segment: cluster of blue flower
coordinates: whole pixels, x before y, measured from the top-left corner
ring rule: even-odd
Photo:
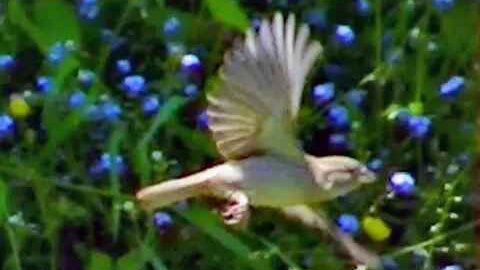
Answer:
[[[96,82],[96,72],[89,69],[79,69],[77,75],[78,87],[70,92],[67,99],[67,103],[72,110],[80,110],[89,120],[102,124],[111,124],[120,119],[123,113],[121,104],[112,97],[105,95],[100,96],[100,102],[90,102],[88,96],[88,91]],[[150,94],[148,90],[148,83],[144,76],[135,73],[134,67],[129,59],[118,59],[115,63],[115,72],[120,79],[118,88],[123,91],[128,98],[140,100],[141,109],[145,116],[154,115],[159,109],[162,103],[157,94]],[[183,94],[189,98],[197,97],[199,90],[198,79],[202,71],[202,66],[197,54],[185,54],[181,57],[180,66],[180,77],[186,82]],[[100,176],[113,169],[118,174],[126,171],[125,159],[120,154],[113,157],[107,153],[102,153],[91,167],[89,172],[94,176]],[[48,49],[46,56],[46,62],[53,67],[58,67],[68,56],[76,51],[76,45],[72,40],[54,42]],[[92,20],[98,16],[100,10],[96,0],[83,0],[78,2],[78,13],[81,18]],[[8,114],[1,114],[0,119],[0,140],[4,141],[14,136],[16,124],[15,118]],[[49,76],[42,75],[37,77],[34,85],[38,92],[46,94],[55,89],[55,79]],[[164,24],[164,34],[174,39],[180,28],[180,21],[175,17],[169,17]],[[0,58],[0,71],[8,72],[14,69],[16,63],[14,55],[2,54]],[[114,47],[119,44],[121,39],[105,29],[104,40]],[[198,115],[198,126],[206,127],[206,115],[204,111]],[[178,48],[171,51],[172,54],[183,53],[183,48]],[[171,47],[181,47],[183,45],[170,42]]]
[[[374,113],[370,107],[374,103],[366,100],[367,95],[373,97],[377,94],[375,88],[370,90],[364,82],[358,84],[365,89],[354,86],[349,91],[342,91],[347,84],[342,79],[345,75],[347,68],[336,63],[324,63],[324,73],[319,76],[323,80],[312,87],[312,101],[322,111],[330,131],[328,142],[331,149],[336,150],[352,149],[353,142],[350,142],[349,133],[355,124],[352,120],[358,112]],[[421,102],[413,102],[405,106],[391,104],[386,106],[386,112],[375,112],[384,114],[396,135],[402,134],[402,140],[407,139],[415,145],[426,145],[438,135],[433,132],[437,129],[435,120],[439,107],[426,110]],[[391,164],[385,167],[389,159],[388,151],[372,158],[368,162],[368,167],[373,171],[387,178],[385,192],[392,198],[397,198],[406,202],[417,196],[420,191],[417,185],[416,176],[421,173],[409,165],[405,171],[390,168]],[[306,22],[315,29],[320,29],[324,32],[330,28],[333,32],[332,38],[326,45],[325,51],[334,51],[340,49],[359,47],[360,40],[355,31],[353,25],[339,24],[328,27],[325,10],[310,10],[305,17]],[[380,219],[367,217],[360,222],[356,215],[351,213],[344,213],[338,215],[337,222],[338,226],[346,233],[357,234],[362,226],[365,232],[373,239],[384,240],[389,234],[390,227]],[[462,97],[469,84],[468,79],[455,72],[445,76],[432,87],[436,91],[431,99],[439,101],[443,100],[454,106],[459,106],[455,101]],[[398,47],[391,46],[393,39],[391,32],[385,31],[383,38],[383,59],[392,69],[401,62],[408,50]],[[433,0],[431,5],[440,14],[445,14],[455,7],[455,0]],[[361,16],[368,16],[373,13],[371,2],[363,0],[356,0],[355,5],[356,13]],[[427,42],[426,47],[431,53],[439,49],[434,42]],[[463,269],[458,265],[451,264],[441,268],[445,270],[456,269]],[[409,38],[419,38],[419,29],[413,29]],[[390,260],[391,269],[398,269],[397,262]],[[376,77],[382,88],[384,85],[381,78]],[[412,2],[409,7],[412,11],[416,4]],[[457,171],[459,166],[452,166]]]

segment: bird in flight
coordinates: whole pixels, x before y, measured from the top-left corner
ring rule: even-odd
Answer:
[[[297,32],[294,15],[289,15],[286,21],[280,13],[276,13],[271,21],[263,20],[258,30],[247,30],[244,41],[236,43],[231,51],[225,55],[224,64],[220,71],[220,81],[218,89],[208,94],[208,125],[220,153],[226,159],[224,163],[186,177],[166,181],[144,188],[137,193],[137,197],[142,207],[148,210],[166,206],[181,200],[196,196],[211,196],[226,199],[227,203],[221,214],[226,224],[238,224],[246,221],[249,216],[249,205],[280,208],[288,215],[305,221],[310,213],[306,205],[327,201],[348,193],[365,183],[372,183],[375,179],[375,175],[356,159],[344,156],[315,157],[304,152],[297,143],[294,132],[306,77],[322,51],[322,47],[319,42],[310,40],[308,26],[302,25]],[[331,226],[327,226],[332,235],[340,236]]]

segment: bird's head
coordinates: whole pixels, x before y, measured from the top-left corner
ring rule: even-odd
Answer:
[[[318,157],[308,156],[307,160],[314,174],[316,184],[321,188],[321,194],[325,195],[326,199],[331,199],[335,197],[343,195],[357,188],[363,184],[374,182],[376,178],[374,173],[367,168],[367,167],[357,160],[346,156],[336,156]]]

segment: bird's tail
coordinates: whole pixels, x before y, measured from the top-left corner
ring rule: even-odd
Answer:
[[[212,178],[211,171],[207,170],[182,178],[170,180],[154,185],[142,189],[135,195],[143,209],[147,210],[151,210],[171,204],[181,200],[187,199],[208,192],[208,188],[206,184],[206,181]]]

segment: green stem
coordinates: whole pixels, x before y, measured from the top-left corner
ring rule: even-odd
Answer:
[[[417,46],[416,63],[416,75],[415,100],[417,102],[421,102],[422,92],[425,86],[425,81],[424,79],[426,75],[426,64],[428,60],[427,57],[427,49],[428,43],[426,39],[424,38],[423,33],[427,31],[430,17],[430,13],[431,13],[429,4],[427,4],[427,9],[425,13],[422,17],[419,23],[419,32],[420,34]]]
[[[378,69],[382,64],[382,16],[381,12],[382,4],[381,0],[376,0],[375,3],[375,69]],[[383,143],[382,142],[384,136],[382,135],[383,131],[383,121],[382,117],[383,99],[383,91],[382,86],[378,80],[377,80],[375,84],[376,97],[374,106],[377,117],[377,125],[376,130],[380,131],[380,135],[376,141],[377,145],[377,150],[380,149]]]
[[[475,227],[480,225],[480,219],[477,220],[456,229],[443,234],[438,235],[426,241],[410,246],[401,249],[392,253],[388,254],[388,256],[395,257],[403,255],[412,252],[421,248],[429,247],[439,242],[458,234],[474,228]]]
[[[55,240],[54,231],[56,222],[50,218],[53,215],[50,215],[50,208],[48,205],[48,194],[50,191],[50,184],[43,180],[42,176],[38,175],[36,171],[32,171],[32,176],[31,174],[30,180],[33,184],[33,190],[40,209],[40,214],[42,218],[42,223],[44,224],[46,233],[50,246],[52,253],[50,264],[50,269],[55,270],[57,269],[56,260],[56,255],[54,252],[56,249],[55,244]]]
[[[423,161],[422,144],[423,142],[419,140],[417,141],[415,141],[416,150],[417,168],[417,177],[419,182],[423,182]]]
[[[104,197],[113,198],[115,198],[119,200],[135,200],[135,197],[131,195],[119,194],[106,190],[100,189],[85,185],[81,185],[64,183],[55,183],[55,186],[73,191],[84,193],[87,193]]]
[[[14,231],[8,223],[9,222],[5,222],[5,228],[7,232],[9,241],[11,247],[14,260],[14,266],[16,270],[20,270],[22,269],[20,260],[19,253],[18,245],[16,240]]]
[[[150,142],[153,138],[159,128],[166,124],[178,110],[180,108],[186,103],[185,99],[178,97],[173,97],[167,102],[157,114],[151,123],[149,129],[147,130],[136,144],[135,157],[140,164],[140,170],[144,170],[139,172],[140,176],[141,186],[145,186],[147,180],[150,180],[151,174],[151,167],[148,158],[147,151],[147,147]]]
[[[266,239],[262,237],[257,236],[262,243],[263,244],[269,249],[269,253],[272,254],[277,255],[283,262],[289,266],[289,269],[296,270],[301,270],[302,268],[297,264],[288,256],[283,253],[279,248],[279,247],[271,243]]]
[[[121,194],[120,187],[119,176],[117,164],[115,159],[119,152],[120,145],[125,138],[126,130],[126,126],[117,126],[109,141],[108,150],[112,160],[111,161],[112,167],[110,170],[110,191],[117,196],[114,197],[112,201],[112,211],[113,229],[114,241],[116,242],[118,237],[118,233],[120,229],[120,209],[117,207],[121,201],[117,199],[119,194]]]
[[[417,45],[416,64],[416,78],[415,93],[414,100],[417,102],[421,102],[422,91],[424,86],[424,80],[423,80],[425,73],[425,66],[424,62],[426,61],[425,50],[424,45],[422,41],[419,41],[419,44]],[[423,27],[419,28],[423,30]]]
[[[375,60],[377,68],[381,63],[382,61],[382,24],[381,7],[382,9],[381,2],[383,0],[376,0],[375,3],[375,38],[376,36],[375,43]]]

